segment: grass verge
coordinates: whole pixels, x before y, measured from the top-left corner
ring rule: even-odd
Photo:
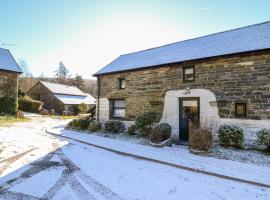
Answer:
[[[0,116],[0,126],[4,126],[9,125],[20,122],[26,122],[31,121],[31,119],[26,117],[22,118],[18,118],[15,116]]]

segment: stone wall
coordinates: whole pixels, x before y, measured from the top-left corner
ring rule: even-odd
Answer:
[[[19,75],[18,73],[14,73],[6,71],[0,70],[0,96],[6,96],[13,97],[17,98],[18,86],[18,81],[17,79]]]
[[[64,110],[64,104],[55,97],[50,90],[47,89],[43,84],[39,83],[38,83],[29,90],[28,95],[32,97],[34,99],[43,102],[43,108],[49,111],[51,111],[53,108],[55,112],[55,113],[62,114]]]
[[[158,67],[124,72],[104,75],[100,76],[100,97],[104,103],[106,99],[117,99],[121,98],[126,100],[126,120],[133,120],[138,116],[148,111],[156,111],[161,117],[163,112],[164,102],[164,98],[167,91],[174,90],[182,90],[188,87],[192,89],[205,89],[210,91],[215,95],[217,103],[218,113],[221,118],[235,118],[234,106],[235,102],[246,102],[248,107],[247,110],[247,119],[270,119],[270,51],[265,51],[261,52],[241,54],[239,55],[219,57],[197,61],[184,62],[176,64],[165,65]],[[195,82],[187,83],[183,82],[183,66],[195,66]],[[126,78],[126,89],[120,91],[118,78]],[[110,111],[103,111],[109,106],[103,104],[100,108],[100,113],[105,113]]]

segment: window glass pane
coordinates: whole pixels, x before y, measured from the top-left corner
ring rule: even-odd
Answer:
[[[114,100],[114,107],[119,108],[125,108],[125,100]]]
[[[185,69],[185,73],[186,75],[189,74],[193,74],[194,69],[192,68],[188,68],[190,69]]]
[[[244,106],[242,105],[238,105],[237,108],[237,113],[241,115],[244,113]]]
[[[113,115],[115,117],[125,117],[125,109],[116,109],[115,107]]]
[[[198,105],[197,101],[190,101],[192,100],[189,101],[185,100],[187,101],[183,101],[183,106],[186,107],[197,107]]]
[[[126,87],[126,80],[124,79],[120,79],[120,88],[123,89]]]
[[[193,81],[194,79],[194,68],[184,68],[184,81]]]
[[[246,103],[236,103],[235,111],[235,115],[239,117],[246,117]]]

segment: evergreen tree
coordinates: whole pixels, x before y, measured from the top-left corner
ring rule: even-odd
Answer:
[[[69,71],[65,66],[62,61],[60,61],[58,69],[55,71],[55,75],[58,79],[58,83],[63,84],[65,83],[66,78],[70,77],[69,72]]]
[[[77,87],[82,90],[83,90],[85,86],[84,81],[82,78],[83,77],[77,74],[76,75],[74,79],[73,85]]]

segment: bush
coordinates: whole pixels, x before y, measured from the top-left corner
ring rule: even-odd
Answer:
[[[92,122],[92,119],[85,117],[81,117],[83,118],[79,118],[77,121],[78,125],[78,129],[79,128],[82,130],[86,130],[91,122]]]
[[[110,132],[116,133],[117,132],[124,132],[125,130],[125,125],[122,121],[118,121],[114,120],[116,121],[109,121],[105,122],[105,131]]]
[[[74,119],[67,124],[66,127],[68,130],[69,128],[73,129],[86,130],[90,124],[92,122],[93,122],[94,119],[89,117],[81,117],[83,118]]]
[[[213,132],[215,129],[216,125],[215,121],[204,119],[200,119],[200,122],[198,126],[196,126],[192,124],[190,128],[191,128],[189,135],[189,141],[190,149],[194,150],[205,151],[209,151],[212,146],[213,138]]]
[[[135,124],[137,128],[141,135],[146,136],[150,134],[151,133],[153,124],[158,121],[157,118],[157,114],[154,112],[146,112],[148,113],[144,113],[143,115],[136,118]]]
[[[68,128],[75,129],[79,128],[79,126],[78,119],[73,119],[73,120],[69,122],[66,126],[66,128],[67,128],[70,129]]]
[[[73,128],[73,121],[75,120],[70,121],[68,124],[67,124],[65,128],[68,129]]]
[[[220,145],[227,147],[232,146],[230,147],[242,148],[243,146],[243,142],[244,138],[243,131],[242,129],[236,126],[230,125],[225,125],[227,124],[220,126],[219,131],[218,129],[218,133],[219,141]]]
[[[258,139],[257,140],[259,144],[266,146],[267,150],[270,151],[270,129],[261,129],[261,130],[257,132]]]
[[[169,124],[165,123],[162,123],[155,125],[155,128],[154,126],[152,133],[151,131],[150,138],[151,142],[155,143],[159,143],[164,141],[170,138],[171,132],[171,126]]]
[[[101,130],[102,126],[102,124],[96,121],[93,121],[89,124],[88,129],[90,131],[97,131]]]
[[[135,135],[136,133],[135,134],[137,127],[136,129],[136,125],[132,125],[128,127],[127,133],[130,135]]]
[[[81,114],[85,114],[87,112],[88,108],[87,104],[83,103],[82,102],[79,106],[80,115]]]
[[[19,98],[18,102],[19,106],[19,110],[25,111],[28,112],[32,112],[39,113],[41,111],[43,104],[42,102],[34,100],[29,97],[26,96],[22,98]]]
[[[17,107],[17,102],[15,97],[3,96],[1,97],[0,98],[0,114],[1,114],[8,115],[6,114],[16,115]]]

